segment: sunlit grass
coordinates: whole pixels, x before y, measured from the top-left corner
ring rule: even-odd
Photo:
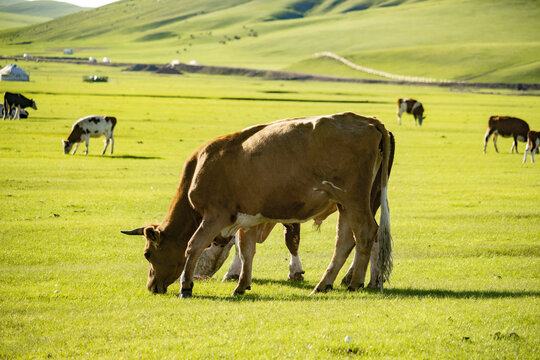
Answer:
[[[482,153],[483,136],[490,114],[511,114],[527,120],[533,129],[540,127],[536,117],[540,107],[536,97],[488,95],[455,92],[440,88],[299,82],[276,82],[240,78],[197,76],[164,76],[99,69],[111,79],[108,84],[84,84],[81,77],[95,68],[35,63],[29,83],[9,83],[9,90],[23,93],[35,99],[39,110],[30,110],[30,119],[0,122],[0,278],[0,358],[203,358],[407,358],[411,359],[482,358],[538,359],[540,273],[539,258],[538,164],[521,164],[522,155],[509,154],[511,140],[500,139],[498,155],[489,143],[487,155]],[[331,293],[308,297],[329,263],[334,245],[336,215],[331,216],[318,231],[307,222],[302,228],[301,257],[306,273],[304,283],[286,282],[288,255],[279,226],[257,250],[254,265],[252,290],[242,297],[231,297],[235,284],[219,282],[231,260],[210,280],[196,283],[192,300],[178,300],[179,283],[171,285],[166,295],[152,296],[145,288],[147,266],[142,254],[144,239],[123,236],[119,231],[162,220],[176,188],[183,162],[196,147],[212,137],[258,123],[294,116],[325,114],[352,111],[381,118],[396,137],[396,155],[390,183],[389,198],[395,249],[393,278],[384,293],[364,290],[353,294],[339,286],[340,276]],[[115,155],[100,156],[103,141],[91,138],[89,155],[63,156],[61,142],[76,119],[89,114],[109,114],[117,116]],[[414,96],[423,101],[428,115],[423,127],[414,127],[412,118],[404,115],[402,127],[396,124],[395,101],[400,96]]]

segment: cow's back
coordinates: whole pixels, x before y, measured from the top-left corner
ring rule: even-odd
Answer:
[[[240,209],[230,209],[233,213],[239,211],[250,213],[257,213],[259,209],[267,209],[265,216],[287,216],[289,212],[301,215],[309,213],[311,207],[317,207],[328,201],[327,193],[314,191],[314,189],[323,188],[324,181],[346,192],[360,176],[366,177],[366,188],[370,188],[375,173],[364,174],[365,171],[373,171],[374,165],[379,158],[379,146],[382,136],[376,126],[381,124],[379,120],[350,113],[343,113],[328,116],[283,120],[246,129],[243,131],[220,138],[199,149],[199,161],[194,177],[190,199],[196,202],[198,196],[205,198],[205,203],[214,196],[218,202],[222,193],[241,194],[246,201],[239,200]]]
[[[523,120],[518,118],[507,116],[491,116],[488,123],[489,128],[496,129],[498,134],[504,137],[514,136],[519,136],[523,137],[523,142],[526,138],[527,134],[529,130],[529,125]]]

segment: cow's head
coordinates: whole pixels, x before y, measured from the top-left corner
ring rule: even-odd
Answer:
[[[37,107],[35,102],[32,98],[30,107],[34,109],[35,110],[37,110]]]
[[[69,154],[72,148],[74,143],[69,141],[70,140],[62,140],[63,146],[64,154]]]
[[[127,235],[143,235],[146,239],[146,243],[143,254],[146,259],[149,263],[149,271],[147,285],[148,290],[153,293],[166,293],[167,287],[178,279],[182,273],[185,262],[185,247],[179,246],[177,241],[169,237],[155,225],[143,227],[128,231],[120,231]]]

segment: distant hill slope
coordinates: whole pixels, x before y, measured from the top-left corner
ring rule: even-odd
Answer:
[[[77,12],[89,9],[87,8],[81,7],[68,3],[57,1],[42,0],[36,1],[18,1],[8,0],[6,5],[0,4],[0,12],[39,17],[53,19]]]
[[[76,53],[81,56],[108,57],[113,61],[163,63],[176,59],[186,62],[192,60],[205,64],[308,71],[332,75],[367,76],[335,61],[312,57],[317,52],[331,51],[357,64],[388,73],[455,80],[522,82],[540,82],[540,6],[537,0],[383,0],[158,0],[123,0],[103,7],[69,15],[44,24],[38,24],[14,31],[0,31],[0,53],[17,54],[30,51],[34,54],[56,55],[55,51],[67,46],[84,49]]]
[[[0,31],[6,29],[21,27],[43,22],[50,20],[51,19],[47,17],[43,17],[22,15],[4,12],[0,11]]]

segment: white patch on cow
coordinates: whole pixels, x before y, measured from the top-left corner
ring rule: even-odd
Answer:
[[[342,192],[346,192],[346,191],[337,186],[331,182],[329,181],[322,181],[322,184],[325,185],[330,185],[333,189],[338,190]]]
[[[289,265],[289,278],[292,275],[299,273],[303,273],[304,270],[303,270],[299,256],[292,256],[291,254],[291,259]]]
[[[412,110],[411,108],[411,112],[412,112],[422,104],[418,101],[416,101],[413,105]]]

